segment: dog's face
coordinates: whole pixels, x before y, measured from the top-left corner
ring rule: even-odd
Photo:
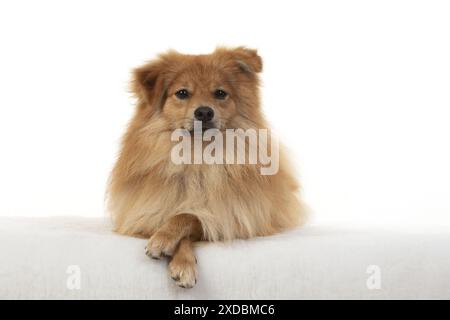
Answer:
[[[193,62],[187,69],[180,73],[176,79],[170,85],[167,90],[167,98],[162,108],[162,112],[167,119],[170,119],[174,127],[192,130],[194,120],[201,121],[204,128],[217,128],[221,129],[225,128],[230,119],[236,115],[236,111],[235,93],[229,81],[229,75],[218,67],[212,65],[197,63]]]
[[[139,99],[144,102],[140,108],[144,109],[143,115],[149,119],[156,117],[165,122],[168,130],[183,128],[189,130],[193,130],[195,120],[201,122],[204,129],[215,128],[222,130],[228,128],[236,128],[241,121],[246,119],[251,122],[259,120],[258,85],[258,78],[257,73],[261,71],[262,65],[261,59],[254,50],[242,48],[232,49],[225,49],[221,48],[208,55],[185,55],[174,52],[170,52],[162,55],[157,59],[135,70],[134,89]]]

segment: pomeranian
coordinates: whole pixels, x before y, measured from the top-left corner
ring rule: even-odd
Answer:
[[[270,133],[266,138],[260,138],[269,128],[260,108],[259,87],[259,74],[262,70],[262,60],[255,49],[239,48],[217,48],[212,54],[198,55],[187,55],[172,51],[166,52],[133,71],[131,86],[137,100],[136,110],[124,136],[118,158],[111,175],[108,190],[108,206],[116,232],[127,235],[149,238],[145,253],[152,258],[170,257],[169,274],[179,287],[190,288],[197,282],[196,262],[193,246],[195,241],[223,241],[271,235],[301,224],[305,219],[305,210],[298,196],[298,184],[281,150],[273,143],[267,146],[274,138]],[[230,152],[238,151],[239,142],[230,146],[228,133],[233,130],[240,130],[234,137],[241,142],[245,155],[238,161],[230,161]],[[189,152],[202,154],[209,149],[211,156],[216,157],[211,161],[193,159]],[[271,172],[263,174],[261,169],[267,168],[269,153],[272,160],[278,162]],[[220,142],[226,140],[225,151],[210,147],[213,142]],[[261,144],[251,150],[250,144],[255,141]],[[257,133],[259,139],[252,139],[249,133]],[[180,136],[185,147],[181,156]],[[179,129],[181,133],[174,140],[174,133]],[[213,131],[209,138],[205,139],[207,131]]]

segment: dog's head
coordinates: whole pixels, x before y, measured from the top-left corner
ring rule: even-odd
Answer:
[[[258,73],[262,71],[262,60],[255,50],[240,47],[234,49],[218,48],[212,54],[202,55],[187,55],[172,51],[162,54],[156,59],[134,70],[132,88],[139,101],[140,115],[149,120],[155,117],[164,122],[167,130],[173,130],[182,128],[192,130],[195,119],[202,122],[204,128],[217,128],[217,129],[254,127],[263,120],[259,110]]]

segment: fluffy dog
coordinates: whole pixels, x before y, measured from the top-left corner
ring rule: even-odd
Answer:
[[[137,99],[136,110],[123,139],[119,156],[111,175],[108,193],[108,205],[116,231],[122,234],[149,238],[145,253],[153,258],[170,257],[169,273],[179,286],[189,288],[196,284],[196,260],[193,249],[193,242],[202,240],[209,241],[222,241],[271,235],[296,226],[304,220],[304,209],[297,195],[298,185],[289,168],[281,151],[279,158],[279,171],[272,175],[261,175],[261,163],[247,164],[175,164],[171,159],[171,152],[175,142],[170,138],[175,129],[194,130],[194,120],[200,121],[205,128],[214,128],[224,135],[227,129],[255,129],[268,128],[260,108],[259,89],[259,74],[262,70],[262,60],[255,50],[240,47],[234,49],[218,48],[210,55],[187,55],[172,51],[163,54],[133,71],[132,89]]]

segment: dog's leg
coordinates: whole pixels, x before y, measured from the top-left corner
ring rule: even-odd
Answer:
[[[180,214],[171,218],[151,236],[145,249],[147,255],[152,258],[159,259],[162,255],[169,256],[173,255],[180,241],[184,238],[190,238],[195,241],[201,239],[202,231],[201,225],[199,221],[195,216],[188,214]]]
[[[183,238],[180,242],[169,264],[169,274],[178,286],[185,288],[191,288],[195,285],[197,281],[196,266],[196,260],[193,248],[192,240],[189,238]]]
[[[160,255],[173,256],[169,264],[169,273],[171,278],[175,280],[177,285],[186,288],[192,288],[196,282],[196,260],[193,249],[192,241],[202,240],[202,229],[200,221],[194,216],[189,214],[181,214],[171,218],[159,229],[150,238],[146,248],[146,254],[151,257],[156,259],[162,257]]]

